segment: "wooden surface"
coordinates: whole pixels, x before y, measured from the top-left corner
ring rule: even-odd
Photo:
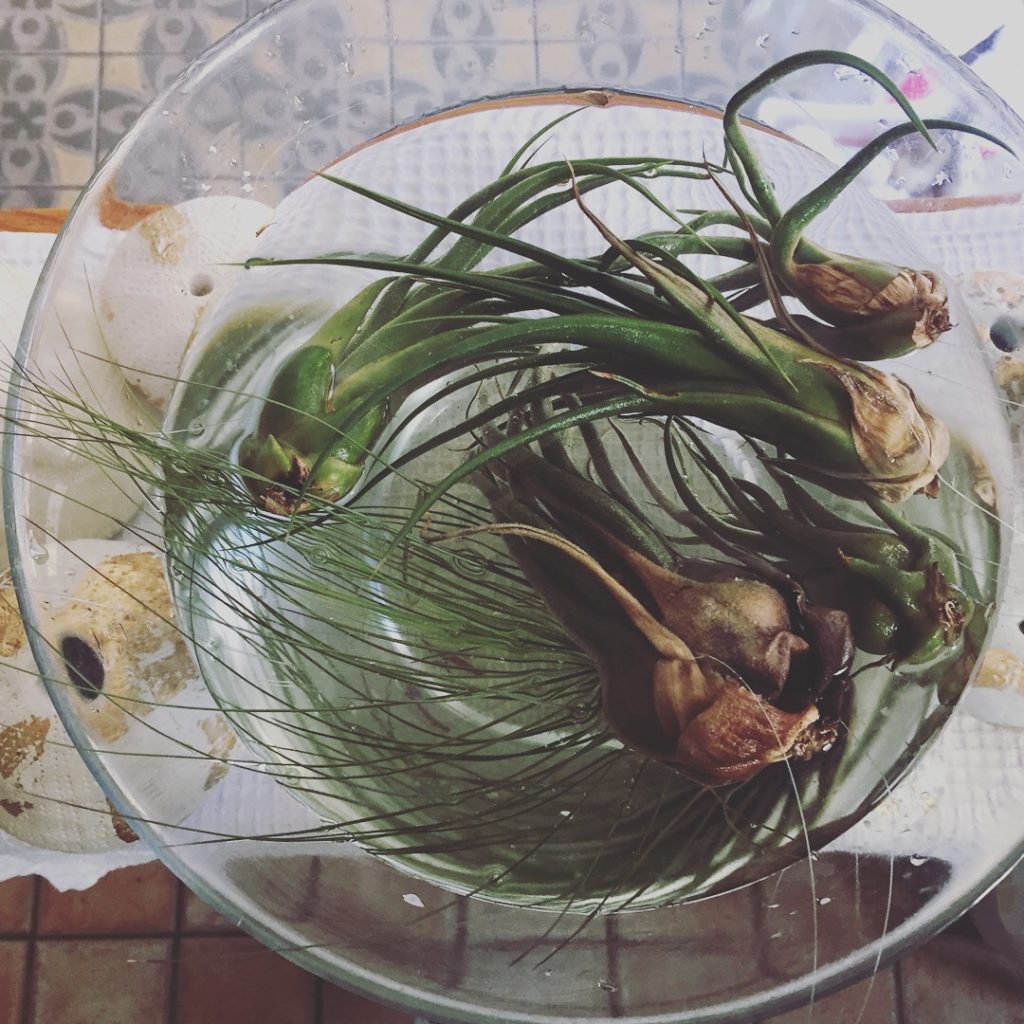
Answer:
[[[41,208],[39,209],[0,209],[0,231],[43,233],[57,234],[68,213],[67,209],[53,208]]]

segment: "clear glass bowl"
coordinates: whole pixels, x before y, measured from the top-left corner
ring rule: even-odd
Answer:
[[[445,112],[539,111],[540,123],[570,94],[629,119],[638,138],[693,119],[684,104],[714,109],[762,68],[799,49],[847,49],[886,68],[897,79],[929,82],[922,113],[968,121],[1024,152],[1024,125],[962,65],[892,13],[869,3],[773,0],[593,0],[452,0],[367,3],[293,0],[269,9],[205,55],[141,117],[86,189],[55,247],[23,333],[18,361],[33,372],[13,387],[9,409],[37,426],[5,436],[5,515],[12,570],[38,662],[70,733],[120,814],[191,888],[266,944],[332,981],[437,1019],[456,1022],[710,1022],[763,1017],[857,978],[961,913],[1017,861],[1022,837],[1013,825],[1024,808],[1018,727],[1024,727],[1024,666],[1015,660],[1024,608],[1014,537],[1020,535],[1015,369],[972,333],[1024,295],[1024,262],[1013,242],[1021,226],[1020,171],[994,148],[943,136],[936,154],[911,144],[880,158],[833,231],[864,235],[875,248],[924,253],[961,283],[956,341],[916,358],[913,387],[984,452],[997,487],[1004,534],[998,594],[988,635],[995,666],[957,702],[964,681],[933,679],[907,697],[879,704],[871,735],[907,734],[911,756],[892,756],[881,742],[816,840],[838,836],[807,859],[799,837],[777,862],[761,861],[697,901],[634,912],[557,915],[500,897],[459,895],[428,871],[408,873],[352,843],[332,842],[319,815],[331,802],[296,801],[279,781],[294,781],[252,720],[230,716],[249,744],[238,743],[221,714],[232,695],[210,690],[156,644],[148,678],[122,677],[118,693],[87,656],[54,638],[54,590],[89,563],[110,577],[109,561],[153,532],[149,498],[130,477],[102,465],[102,446],[63,443],[59,420],[40,415],[35,379],[91,397],[106,414],[146,435],[155,425],[124,381],[153,370],[145,315],[156,325],[162,310],[140,311],[138,353],[109,349],[100,295],[121,272],[117,248],[128,228],[152,210],[219,195],[277,206],[301,193],[314,172],[344,157],[348,170],[373,153],[390,153],[389,178],[445,205],[478,155],[504,140]],[[815,152],[791,168],[794,179],[842,159],[891,120],[894,108],[861,76],[818,69],[790,77],[748,108],[749,117]],[[199,332],[207,338],[229,318],[216,278],[201,273],[181,280],[182,291],[211,305]],[[181,398],[171,427],[201,439],[231,416],[212,403],[198,414]],[[193,623],[201,662],[217,663],[224,641]],[[444,143],[417,150],[421,131],[381,135],[426,119]],[[145,239],[158,257],[174,256],[174,236],[152,233]],[[314,221],[288,236],[299,250],[323,227]],[[858,223],[858,211],[883,210],[885,229]],[[440,150],[459,159],[449,168],[426,159]],[[386,221],[367,228],[397,245]],[[78,662],[71,681],[56,654]]]

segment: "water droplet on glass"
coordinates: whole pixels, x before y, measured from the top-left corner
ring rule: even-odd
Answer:
[[[857,76],[858,73],[855,69],[844,66],[834,68],[833,75],[838,81],[846,81]]]
[[[932,187],[939,187],[952,181],[952,178],[947,174],[945,170],[940,170],[936,175],[932,181]]]
[[[49,553],[47,549],[36,541],[34,538],[30,538],[29,545],[29,551],[31,559],[37,564],[42,564],[48,561],[49,557]]]
[[[823,897],[818,900],[819,905],[826,906],[832,902],[832,899],[829,897]]]
[[[200,188],[202,192],[206,193],[211,191],[212,186],[206,182],[200,184]]]
[[[771,903],[766,905],[767,910],[768,909],[778,909],[780,905],[781,904],[775,903]]]
[[[901,53],[895,62],[897,66],[901,67],[911,74],[920,74],[923,69],[921,64],[904,53]]]
[[[910,864],[913,866],[919,866],[925,863],[929,859],[927,856],[919,855],[912,855],[909,859]]]
[[[794,36],[799,36],[800,34],[800,30],[798,27],[794,27],[793,29],[792,27],[790,34]]]
[[[241,192],[248,194],[252,193],[254,190],[254,185],[249,182],[245,182],[241,187]]]
[[[772,940],[778,939],[782,937],[784,933],[780,932],[776,932],[769,936],[769,939]]]
[[[543,977],[548,978],[552,976],[553,972],[551,969],[545,969],[543,972]]]
[[[576,702],[569,705],[567,710],[571,718],[577,721],[584,721],[590,717],[590,708],[585,702]]]
[[[598,984],[598,987],[603,991],[611,993],[618,991],[617,986],[605,979],[601,979]]]
[[[758,47],[763,49],[766,48],[768,42],[770,38],[770,33],[766,33],[757,37],[756,44]]]
[[[723,0],[707,0],[708,5],[714,7],[720,6]]]
[[[559,811],[559,814],[563,817],[567,818],[572,816],[572,811],[565,809]]]
[[[208,147],[208,153],[212,154],[216,154],[218,151],[216,145],[212,144]]]
[[[197,419],[192,421],[189,426],[189,434],[193,437],[202,437],[205,432],[205,424],[201,421]]]
[[[421,898],[414,893],[405,893],[402,897],[403,901],[407,903],[408,905],[419,908],[424,908],[424,904]]]

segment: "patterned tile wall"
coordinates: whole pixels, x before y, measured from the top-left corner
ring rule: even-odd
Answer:
[[[176,77],[189,61],[236,25],[269,4],[265,0],[0,0],[0,207],[67,206],[88,179],[96,163],[120,137],[155,94]]]

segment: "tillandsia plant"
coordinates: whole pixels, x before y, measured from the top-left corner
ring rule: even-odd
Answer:
[[[724,117],[727,159],[755,212],[749,215],[729,210],[719,214],[702,214],[700,224],[730,223],[756,233],[765,242],[779,285],[839,332],[816,328],[816,334],[831,350],[854,358],[868,360],[895,357],[930,344],[951,328],[947,287],[935,270],[912,268],[830,251],[808,240],[803,233],[809,223],[832,204],[841,191],[876,158],[909,133],[919,132],[931,143],[929,129],[949,129],[974,134],[1003,147],[1003,142],[983,131],[951,120],[920,120],[896,84],[878,68],[855,56],[828,51],[810,51],[783,60],[756,77],[730,99]],[[748,142],[739,113],[751,99],[792,72],[824,63],[840,65],[859,71],[883,87],[908,116],[910,122],[887,129],[826,180],[785,211],[781,209],[774,186]]]
[[[565,452],[554,462],[519,448],[490,468],[480,486],[498,522],[468,532],[502,534],[525,575],[577,644],[593,659],[601,682],[603,713],[611,728],[630,747],[672,764],[696,780],[712,785],[746,780],[766,765],[793,756],[806,759],[832,745],[839,736],[837,717],[854,647],[846,612],[810,605],[799,582],[765,563],[762,573],[718,560],[681,557],[641,514],[577,472]],[[613,603],[651,648],[648,658],[637,658],[622,645],[620,631],[608,629]]]
[[[45,436],[90,438],[90,457],[162,494],[160,538],[182,622],[211,691],[262,762],[328,821],[317,838],[353,839],[462,890],[567,909],[653,905],[715,891],[803,853],[880,797],[939,717],[929,702],[943,680],[964,684],[993,588],[971,574],[960,522],[947,534],[921,524],[925,505],[955,518],[961,470],[963,447],[899,376],[854,360],[908,351],[943,322],[932,277],[832,252],[803,237],[812,216],[837,199],[883,143],[873,144],[784,212],[738,117],[747,100],[779,76],[826,61],[851,65],[896,94],[880,71],[842,54],[815,52],[782,62],[738,94],[725,112],[722,161],[698,153],[533,160],[551,124],[529,139],[494,179],[442,215],[330,173],[311,182],[399,215],[420,240],[405,255],[344,251],[247,262],[268,276],[281,264],[373,271],[377,278],[307,330],[280,311],[236,318],[198,354],[163,430],[128,430],[79,402],[38,390],[34,429]],[[582,227],[590,256],[570,255],[523,238],[544,217]],[[886,678],[885,726],[855,718],[861,675]],[[230,389],[235,350],[269,359],[263,390]],[[703,209],[678,209],[663,196],[680,182],[713,198]],[[598,201],[620,195],[640,204],[644,229],[629,233],[612,204]],[[910,121],[883,136],[972,127],[919,119],[899,96]],[[886,764],[870,785],[847,776],[855,757]],[[230,391],[231,413],[218,422],[216,402]],[[898,731],[898,755],[876,745]]]
[[[850,56],[816,51],[785,60],[754,80],[729,103],[724,118],[725,153],[753,210],[746,210],[728,194],[724,168],[707,162],[652,158],[519,163],[532,138],[496,180],[442,216],[331,175],[326,180],[429,226],[425,240],[407,258],[338,253],[295,260],[251,259],[250,267],[293,263],[356,267],[392,274],[363,290],[288,359],[274,381],[256,431],[241,444],[241,464],[255,499],[265,510],[287,514],[344,499],[360,486],[363,465],[405,398],[426,386],[461,375],[458,387],[503,373],[547,370],[442,436],[428,439],[374,477],[363,489],[438,446],[486,430],[516,411],[558,396],[562,406],[519,431],[495,435],[428,491],[411,514],[410,525],[459,482],[521,447],[606,418],[702,419],[772,446],[780,453],[771,472],[789,496],[799,476],[876,510],[896,532],[885,534],[882,554],[867,552],[863,529],[809,522],[818,554],[843,568],[860,599],[849,603],[865,651],[920,662],[956,644],[971,608],[951,579],[952,556],[881,507],[920,492],[934,497],[950,444],[947,431],[898,377],[844,358],[867,322],[876,354],[893,355],[894,326],[913,303],[878,318],[874,292],[860,305],[864,320],[835,315],[812,331],[776,302],[771,322],[741,311],[722,289],[737,286],[752,267],[758,271],[758,287],[777,299],[787,288],[817,314],[823,304],[795,285],[794,252],[809,265],[858,265],[861,283],[902,277],[891,269],[814,249],[800,234],[805,223],[838,196],[881,148],[901,133],[945,127],[985,135],[953,122],[922,122],[882,72]],[[784,214],[738,123],[738,110],[752,95],[783,75],[829,60],[862,69],[897,97],[911,120],[885,134]],[[591,222],[607,248],[588,259],[570,258],[523,241],[514,232],[570,202]],[[672,227],[627,241],[588,208],[587,194],[616,184],[641,194]],[[650,191],[649,180],[670,175],[714,181],[733,206],[726,213],[706,211],[687,223]],[[737,546],[761,543],[768,522],[786,517],[772,496],[743,494],[736,511],[755,519],[755,526],[731,524],[726,531]],[[700,277],[684,260],[687,255],[715,255],[746,263],[711,280]],[[708,235],[704,229],[723,223],[748,226],[748,237]],[[518,260],[508,266],[481,270],[482,261],[496,252]]]

